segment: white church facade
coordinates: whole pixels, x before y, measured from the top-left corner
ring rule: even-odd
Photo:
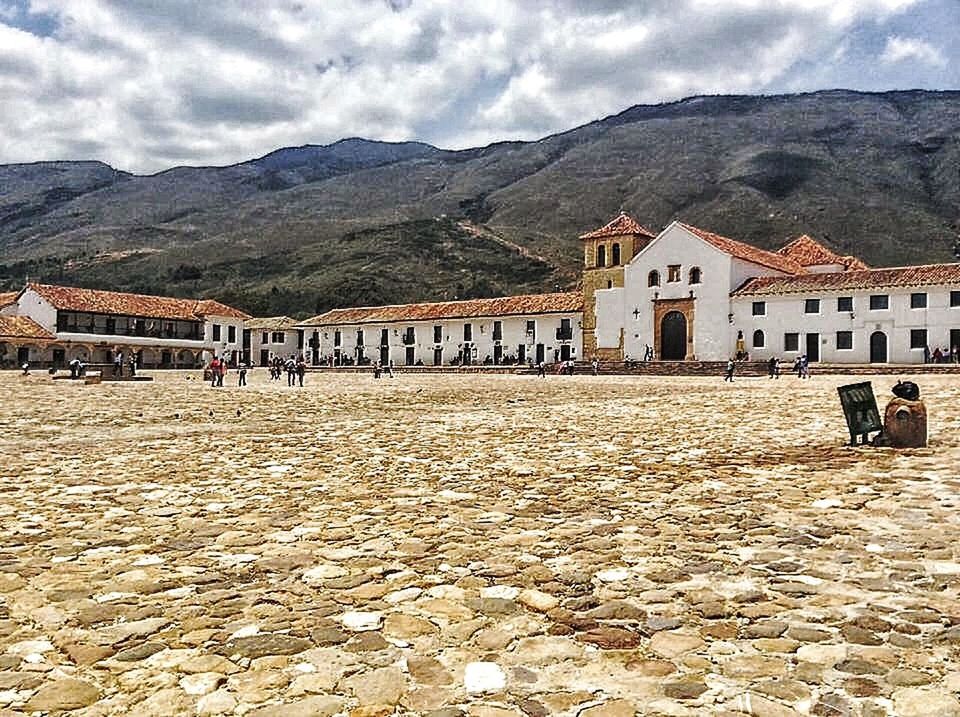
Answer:
[[[615,233],[585,235],[584,303],[594,306],[593,352],[605,359],[642,358],[649,346],[657,360],[720,361],[743,354],[762,360],[777,357],[787,361],[804,354],[809,360],[836,363],[920,363],[943,355],[948,361],[960,345],[960,263],[872,269],[854,257],[838,255],[806,235],[797,238],[777,252],[766,251],[680,222],[673,222],[655,237],[623,214],[608,225]],[[597,252],[600,242],[639,240],[640,247],[624,266],[597,265],[612,255],[610,251]],[[590,279],[590,274],[599,274],[602,280]]]

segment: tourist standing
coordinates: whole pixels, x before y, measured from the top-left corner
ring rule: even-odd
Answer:
[[[774,364],[773,368],[774,372],[774,378],[779,380],[781,371],[781,361],[778,356],[774,360]]]
[[[296,373],[299,387],[303,387],[306,370],[306,364],[302,355],[298,360],[296,364]]]
[[[804,379],[809,379],[810,375],[809,370],[809,361],[807,355],[802,355],[800,361],[800,377]]]
[[[378,360],[373,363],[374,375],[374,379],[380,379],[382,371],[382,363]]]
[[[291,387],[295,385],[296,379],[296,363],[292,356],[286,360],[285,367],[287,376],[288,386]]]
[[[114,362],[113,373],[114,376],[122,376],[123,366],[123,356],[122,352],[117,351],[115,354],[113,364]]]
[[[131,378],[136,376],[137,358],[137,354],[131,351],[129,358],[129,369]]]
[[[594,376],[598,376],[599,365],[599,361],[597,357],[594,357],[591,363],[592,373]]]
[[[730,358],[727,363],[725,372],[724,381],[734,382],[735,363],[733,358]]]
[[[248,368],[246,363],[242,363],[240,367],[238,373],[238,387],[246,386],[247,384],[246,377]]]
[[[775,371],[776,359],[775,357],[771,357],[768,362],[768,378],[773,379]]]
[[[537,362],[537,373],[538,377],[545,378],[546,374],[545,369],[545,365],[544,361]]]
[[[219,372],[217,380],[217,387],[223,387],[224,383],[224,379],[228,371],[228,365],[226,359],[221,359],[219,368]]]
[[[387,368],[387,373],[390,379],[394,378],[394,363],[392,359],[388,361]]]
[[[211,381],[211,387],[217,387],[220,373],[220,362],[217,356],[215,354],[209,366]]]

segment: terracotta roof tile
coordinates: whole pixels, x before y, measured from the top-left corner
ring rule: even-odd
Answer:
[[[32,319],[28,317],[20,316],[0,316],[0,339],[10,339],[54,340],[54,338],[51,334]]]
[[[193,311],[197,317],[215,316],[220,317],[226,317],[240,319],[249,319],[250,315],[244,312],[212,299],[196,300]]]
[[[789,274],[802,274],[805,270],[799,263],[792,259],[779,254],[760,249],[736,240],[731,239],[687,224],[679,223],[680,226],[729,255],[746,261]]]
[[[293,318],[286,316],[280,316],[276,317],[253,318],[245,321],[244,328],[255,330],[285,331],[295,328],[299,323]]]
[[[6,292],[0,293],[0,308],[13,304],[16,300],[19,295],[19,290],[14,292]]]
[[[653,239],[655,234],[638,223],[634,219],[624,212],[621,212],[618,216],[602,227],[582,235],[579,238],[584,240],[589,239],[628,235],[641,235]]]
[[[583,295],[579,292],[540,294],[446,302],[335,309],[305,321],[300,325],[326,325],[397,322],[536,314],[580,312],[583,308]]]
[[[147,318],[174,319],[195,321],[207,316],[221,316],[239,318],[246,318],[247,314],[213,300],[198,300],[155,296],[32,283],[27,285],[57,309],[105,314],[121,314]]]
[[[960,264],[935,264],[929,265],[859,270],[825,273],[810,273],[797,276],[779,277],[761,277],[750,279],[731,294],[734,296],[754,296],[801,293],[820,291],[862,290],[943,285],[960,285]]]
[[[866,269],[870,268],[863,262],[852,256],[842,256],[837,254],[807,235],[801,235],[780,249],[777,253],[792,259],[805,267],[820,265],[842,265],[845,270],[856,269]]]

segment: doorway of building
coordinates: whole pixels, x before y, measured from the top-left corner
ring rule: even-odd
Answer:
[[[661,343],[660,360],[685,360],[687,351],[687,323],[685,315],[678,311],[670,311],[662,318],[660,335]]]
[[[522,364],[526,363],[526,344],[518,344],[517,358],[518,364]]]
[[[562,344],[560,348],[560,357],[561,361],[566,361],[570,360],[571,356],[571,346],[568,344]]]
[[[820,359],[820,337],[818,333],[808,333],[806,336],[806,354],[808,363],[818,362]]]
[[[545,354],[545,348],[543,343],[537,343],[536,346],[536,358],[535,363],[539,364],[544,362]]]
[[[66,363],[65,354],[66,356],[65,349],[54,349],[52,357],[53,359],[53,368],[63,368]]]
[[[494,345],[493,361],[495,365],[500,365],[502,361],[503,353],[503,349],[502,344],[498,344],[500,343]]]
[[[870,338],[870,363],[886,363],[888,359],[887,337],[885,333],[881,331],[875,331]]]
[[[380,356],[379,361],[382,366],[387,366],[389,363],[389,346],[381,346],[380,351]]]
[[[947,348],[950,355],[953,356],[954,349],[960,349],[960,329],[950,329],[950,342]]]
[[[433,365],[438,366],[442,365],[442,356],[443,352],[442,348],[435,348],[433,354]]]
[[[265,367],[269,365],[270,359],[270,353],[268,349],[260,349],[260,359],[259,364],[261,367]]]
[[[407,366],[412,366],[415,362],[415,346],[407,346],[405,350],[405,362]]]

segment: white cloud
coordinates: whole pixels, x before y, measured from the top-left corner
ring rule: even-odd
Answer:
[[[455,148],[504,139],[531,139],[620,111],[636,103],[672,100],[691,94],[768,91],[799,63],[836,63],[852,29],[878,23],[921,2],[917,0],[623,0],[543,0],[486,0],[482,3],[452,3],[441,0],[342,0],[223,0],[204,4],[189,0],[33,0],[17,17],[44,18],[53,31],[33,34],[27,22],[3,22],[10,0],[0,0],[0,162],[61,158],[98,158],[129,171],[154,171],[176,164],[230,163],[263,154],[281,146],[329,142],[356,135],[386,140],[417,139]],[[890,38],[889,57],[943,61],[921,40]]]
[[[934,66],[943,67],[947,65],[947,60],[940,50],[928,43],[918,38],[908,38],[897,36],[891,36],[887,38],[885,47],[880,59],[886,63],[895,63],[910,60],[914,60]]]

